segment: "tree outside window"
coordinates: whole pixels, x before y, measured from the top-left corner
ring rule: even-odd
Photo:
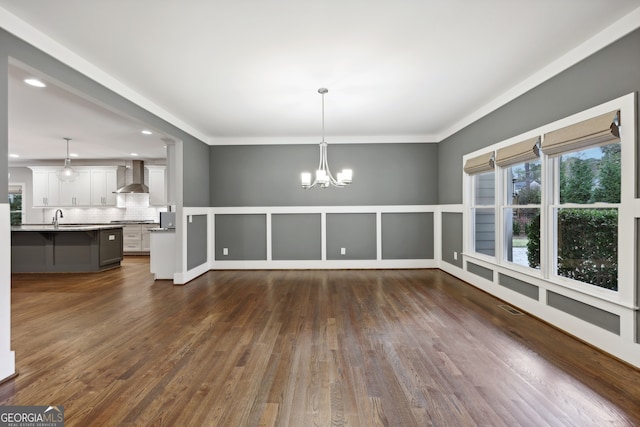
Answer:
[[[22,195],[21,191],[10,191],[8,196],[10,208],[10,222],[11,226],[21,225],[22,223],[23,210],[22,203]]]
[[[512,222],[506,224],[507,240],[506,260],[527,267],[539,268],[539,262],[532,266],[529,260],[529,252],[528,247],[530,243],[529,233],[531,227],[537,228],[539,234],[539,220],[535,222],[540,215],[541,191],[541,163],[539,159],[513,165],[507,169],[507,206],[505,206],[504,215],[505,220]]]
[[[592,148],[558,156],[559,167],[558,204],[555,208],[557,227],[556,232],[557,246],[556,275],[613,290],[618,290],[618,209],[615,205],[620,203],[621,196],[621,146],[619,142],[605,146]],[[540,267],[540,232],[530,227],[528,234],[530,245],[528,249],[528,259],[531,267]],[[539,223],[539,216],[532,221]]]

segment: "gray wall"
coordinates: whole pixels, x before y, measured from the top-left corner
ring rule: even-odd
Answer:
[[[226,146],[210,146],[210,158],[211,206],[220,207],[259,206],[342,206],[365,205],[422,205],[437,204],[438,154],[438,144],[328,144],[329,164],[334,175],[343,168],[353,168],[353,184],[343,189],[321,189],[303,190],[300,185],[300,173],[304,171],[313,173],[317,167],[319,159],[319,149],[317,145]]]
[[[215,216],[215,260],[267,260],[266,239],[266,215],[262,214],[219,214]],[[224,256],[223,251],[226,247],[229,253]]]
[[[640,29],[579,63],[449,137],[439,144],[439,204],[462,204],[462,159],[463,155],[589,108],[635,91],[640,91]]]
[[[372,213],[349,213],[343,214],[327,214],[326,221],[327,230],[326,233],[327,237],[326,248],[328,260],[369,260],[376,259],[377,255],[376,234],[376,215]],[[346,250],[345,255],[341,255],[341,247]]]
[[[0,153],[8,154],[8,121],[7,106],[8,94],[7,83],[8,61],[10,57],[42,72],[64,84],[76,89],[90,98],[130,117],[141,121],[183,142],[183,149],[185,165],[183,175],[184,192],[183,199],[184,206],[202,207],[209,206],[209,183],[206,178],[209,174],[209,167],[207,159],[208,148],[206,144],[103,86],[5,31],[0,29],[0,80],[6,83],[0,86],[0,97],[2,101],[0,107]],[[6,161],[0,163],[0,198],[7,200],[7,169],[8,165]]]
[[[275,214],[271,216],[272,234],[272,260],[322,260],[321,223],[321,214]]]
[[[463,245],[463,215],[460,213],[448,213],[444,212],[442,215],[442,229],[441,256],[443,261],[461,268],[463,267],[462,257]],[[457,253],[457,259],[454,258],[454,252]]]
[[[207,221],[207,215],[191,215],[191,220],[187,222],[187,269],[191,269],[207,262],[208,249],[207,246],[208,226]]]
[[[384,213],[381,215],[382,227],[382,259],[434,259],[434,217],[433,213]]]

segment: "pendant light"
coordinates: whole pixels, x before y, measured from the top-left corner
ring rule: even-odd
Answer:
[[[328,146],[324,136],[324,96],[329,90],[325,88],[319,88],[318,91],[322,96],[322,140],[320,144],[320,161],[315,176],[315,180],[311,182],[311,173],[307,172],[303,172],[301,175],[301,184],[304,189],[308,189],[316,187],[323,188],[327,188],[331,186],[338,187],[343,187],[352,183],[352,169],[344,169],[337,174],[337,180],[331,173],[328,163],[327,150]]]
[[[72,169],[71,164],[69,153],[69,144],[70,138],[62,138],[66,140],[66,156],[63,168],[59,169],[57,172],[57,176],[60,181],[70,182],[75,180],[78,176],[78,172]]]

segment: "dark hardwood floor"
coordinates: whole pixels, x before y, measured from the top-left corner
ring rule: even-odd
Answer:
[[[438,270],[350,271],[211,271],[185,286],[176,288],[166,281],[153,282],[146,258],[128,257],[120,269],[91,274],[16,274],[12,276],[12,348],[16,352],[18,376],[0,385],[0,405],[64,405],[66,426],[378,426],[640,426],[640,372],[526,315],[512,315],[497,306],[503,303]]]

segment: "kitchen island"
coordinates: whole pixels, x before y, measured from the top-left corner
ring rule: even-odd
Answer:
[[[11,227],[11,273],[70,272],[95,272],[113,268],[120,266],[123,256],[123,230],[121,225],[99,225],[78,224],[74,225],[60,225],[56,228],[52,225],[25,225]]]

